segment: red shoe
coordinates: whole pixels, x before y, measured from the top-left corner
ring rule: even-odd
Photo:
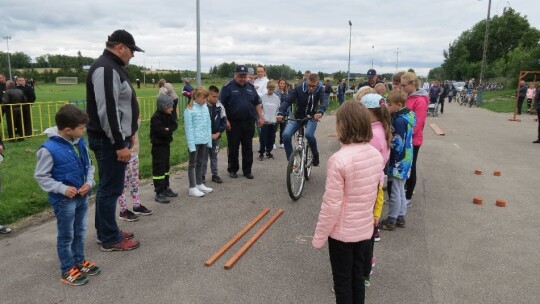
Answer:
[[[115,244],[103,245],[99,248],[103,251],[107,252],[116,251],[126,251],[135,249],[139,247],[140,245],[139,241],[133,240],[127,240],[125,239]]]
[[[133,232],[121,231],[121,234],[124,240],[129,240],[134,238],[134,234]],[[96,239],[97,244],[102,244],[102,241],[98,239]]]

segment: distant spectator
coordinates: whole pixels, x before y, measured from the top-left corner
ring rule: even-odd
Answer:
[[[21,76],[16,79],[17,88],[21,90],[24,94],[26,99],[26,103],[34,103],[36,99],[34,88],[26,82],[26,79]],[[22,105],[23,121],[24,126],[23,131],[23,136],[29,136],[33,135],[33,123],[31,109],[31,105]]]
[[[369,69],[367,72],[368,81],[365,82],[359,85],[361,86],[358,87],[370,86],[368,87],[374,88],[377,83],[381,83],[378,79],[376,70],[372,69]]]
[[[182,90],[182,95],[188,98],[188,104],[191,100],[193,91],[194,91],[194,89],[191,85],[189,80],[185,80],[184,82],[184,86]]]
[[[4,106],[3,111],[7,112],[6,113],[8,136],[10,139],[14,139],[18,137],[18,140],[23,140],[23,126],[21,118],[21,112],[22,108],[21,104],[26,102],[26,98],[23,91],[15,87],[15,83],[11,80],[6,81],[6,91],[4,92],[2,100],[4,105],[9,104],[9,107]]]
[[[533,141],[533,143],[540,143],[540,85],[537,85],[536,92],[534,99],[534,103],[536,106],[536,110],[538,118],[538,131],[537,140]]]
[[[345,100],[345,93],[347,88],[346,87],[345,80],[343,79],[341,79],[338,85],[337,90],[338,101],[341,106]]]
[[[531,83],[528,89],[526,94],[527,102],[527,112],[531,113],[531,110],[532,102],[535,96],[536,92],[536,87],[534,83]]]
[[[332,82],[331,84],[330,80],[327,80],[324,85],[324,92],[329,98],[330,94],[334,93],[334,89],[332,87]]]
[[[137,90],[138,89],[142,88],[141,87],[141,83],[140,79],[136,79]]]
[[[520,86],[518,92],[517,115],[521,115],[523,102],[525,100],[527,93],[528,88],[525,82],[524,80],[520,81]]]
[[[267,84],[269,80],[266,76],[266,68],[262,65],[258,65],[256,68],[257,77],[254,81],[254,85],[259,97],[262,97],[263,95],[267,94]]]

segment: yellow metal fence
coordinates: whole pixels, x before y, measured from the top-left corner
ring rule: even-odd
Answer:
[[[70,103],[75,105],[86,112],[86,101],[50,101],[48,102],[25,103],[15,104],[2,104],[0,107],[0,138],[6,141],[12,140],[16,140],[43,135],[44,130],[48,128],[56,125],[55,120],[56,113],[61,106]],[[155,97],[143,97],[138,99],[139,103],[141,119],[143,121],[149,121],[156,108]],[[182,96],[179,100],[177,111],[180,117],[187,105],[188,99]]]

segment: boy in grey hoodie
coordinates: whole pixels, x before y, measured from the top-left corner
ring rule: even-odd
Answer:
[[[48,193],[49,202],[57,219],[57,251],[60,262],[61,276],[61,282],[71,285],[85,285],[88,281],[87,275],[96,275],[100,273],[100,269],[93,263],[85,260],[84,251],[84,239],[87,227],[88,197],[94,184],[94,173],[95,169],[91,162],[86,142],[83,136],[89,119],[87,115],[75,106],[68,104],[60,108],[55,117],[57,127],[48,128],[45,133],[49,138],[40,148],[37,153],[38,160],[34,176],[40,187]]]

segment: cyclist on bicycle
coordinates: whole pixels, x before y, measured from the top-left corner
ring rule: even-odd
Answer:
[[[304,82],[296,86],[290,93],[287,98],[282,101],[276,118],[278,122],[282,121],[285,113],[291,104],[296,103],[296,110],[294,116],[295,119],[303,119],[307,117],[313,117],[307,123],[305,132],[305,136],[311,148],[313,156],[313,166],[319,166],[319,154],[315,134],[318,121],[324,114],[328,105],[328,97],[324,92],[318,74],[314,73],[310,73]],[[283,139],[286,155],[288,160],[292,152],[292,146],[291,139],[300,126],[299,122],[290,120],[283,133]]]

